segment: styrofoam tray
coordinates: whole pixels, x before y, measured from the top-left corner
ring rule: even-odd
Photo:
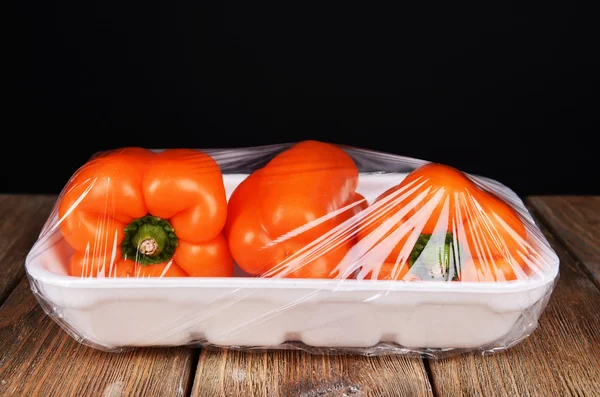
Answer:
[[[245,277],[223,278],[99,278],[83,279],[66,275],[71,249],[56,230],[33,248],[26,259],[26,267],[33,289],[46,311],[82,342],[108,349],[133,346],[168,346],[189,344],[199,341],[228,346],[275,346],[287,341],[300,341],[311,346],[344,347],[369,347],[381,342],[392,342],[411,349],[436,348],[475,348],[500,340],[508,335],[525,331],[517,329],[518,320],[537,321],[544,298],[549,295],[558,272],[558,257],[550,250],[539,250],[549,265],[545,272],[534,279],[497,283],[415,282],[363,280],[267,279]],[[370,202],[389,187],[400,182],[406,174],[361,174],[358,190]],[[246,175],[224,175],[228,196]],[[519,198],[510,190],[512,204]],[[238,268],[235,275],[244,276]],[[488,180],[483,183],[499,184]]]

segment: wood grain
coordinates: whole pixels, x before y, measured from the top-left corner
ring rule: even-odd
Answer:
[[[14,288],[25,273],[24,264],[25,257],[36,240],[41,229],[48,217],[56,200],[56,196],[24,195],[0,195],[0,263],[2,267],[2,277],[0,277],[0,304],[5,301],[10,292]]]
[[[542,218],[554,236],[565,245],[573,256],[582,263],[597,286],[600,288],[600,196],[546,196],[542,197],[531,197],[528,201],[533,208]]]
[[[242,352],[234,350],[202,350],[199,361],[191,396],[275,396],[324,397],[343,396],[352,397],[375,396],[431,396],[431,388],[421,360],[397,356],[372,357],[333,355],[313,355],[300,351]]]
[[[600,197],[534,197],[529,200],[533,211],[541,217],[536,220],[561,258],[561,277],[535,333],[517,346],[505,352],[486,357],[473,353],[447,359],[426,361],[397,356],[368,357],[335,355],[313,355],[299,351],[248,352],[210,349],[202,350],[196,367],[197,350],[187,348],[141,349],[124,353],[105,353],[80,345],[46,316],[31,293],[24,275],[23,261],[52,207],[55,197],[0,195],[0,260],[4,268],[4,276],[0,281],[0,302],[9,297],[0,309],[0,395],[31,396],[178,396],[191,394],[195,396],[417,396],[425,395],[536,396],[600,396],[600,281],[598,277],[600,266]],[[591,283],[588,273],[593,276],[598,288]]]
[[[541,228],[560,257],[561,263],[559,281],[546,310],[540,320],[538,329],[526,340],[505,352],[486,357],[473,353],[443,360],[427,362],[431,372],[434,390],[440,395],[465,396],[600,396],[600,293],[571,256],[550,234],[543,226]]]
[[[31,292],[26,278],[24,277],[0,310],[0,396],[95,396],[110,397],[133,396],[183,396],[189,394],[195,361],[194,350],[187,348],[141,349],[124,353],[105,353],[79,344],[44,314]]]

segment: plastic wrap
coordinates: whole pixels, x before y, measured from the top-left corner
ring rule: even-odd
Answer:
[[[440,357],[472,350],[489,353],[509,348],[533,333],[558,277],[559,259],[516,194],[500,183],[440,164],[356,148],[311,141],[251,148],[154,150],[127,148],[96,154],[73,175],[59,196],[54,209],[25,262],[32,290],[46,312],[79,342],[108,352],[144,346],[202,345],[246,349],[301,349],[312,352],[349,352],[355,354],[400,354]]]

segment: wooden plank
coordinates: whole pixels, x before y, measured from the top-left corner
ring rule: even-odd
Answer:
[[[356,397],[361,396],[431,396],[431,388],[422,360],[396,356],[369,357],[345,355],[313,355],[302,351],[292,350],[283,350],[267,352],[242,352],[235,350],[206,349],[202,351],[200,356],[191,396],[301,396],[305,397],[340,396]]]
[[[600,288],[600,196],[546,196],[542,197],[532,197],[528,200],[534,210],[538,213],[554,236],[565,245],[573,256],[582,263],[597,286]]]
[[[195,351],[189,348],[140,349],[123,353],[106,353],[81,345],[69,336],[53,321],[44,314],[31,292],[25,277],[10,296],[0,310],[0,396],[104,396],[108,397],[135,396],[188,396],[191,383],[192,369],[195,365]]]
[[[600,293],[571,256],[550,234],[537,219],[541,228],[559,255],[561,262],[559,281],[546,310],[540,320],[538,329],[522,343],[502,353],[485,357],[477,352],[443,360],[428,362],[434,389],[439,395],[466,396],[600,396]]]
[[[36,240],[41,229],[48,217],[56,200],[56,196],[12,195],[0,195],[0,263],[2,267],[2,277],[0,277],[0,304],[4,301],[25,273],[24,264],[25,257]]]

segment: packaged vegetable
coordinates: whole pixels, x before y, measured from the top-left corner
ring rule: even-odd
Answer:
[[[226,234],[235,262],[249,274],[268,277],[335,278],[337,265],[348,252],[354,242],[354,238],[346,238],[338,242],[327,241],[327,245],[317,252],[310,245],[334,231],[341,224],[366,207],[366,200],[355,191],[358,183],[358,169],[349,155],[334,145],[311,141],[307,141],[298,144],[274,157],[266,166],[248,176],[234,191],[229,202]]]
[[[221,231],[226,221],[227,205],[222,175],[217,163],[208,155],[196,150],[168,150],[158,153],[139,148],[127,148],[95,156],[72,177],[58,203],[58,214],[62,236],[75,251],[70,262],[69,275],[79,277],[152,277],[218,276],[233,276],[233,260]]]
[[[558,258],[518,196],[507,187],[495,181],[432,162],[316,141],[238,149],[182,149],[154,150],[128,148],[99,153],[77,171],[64,188],[46,225],[27,257],[26,267],[33,291],[46,312],[81,342],[109,352],[141,346],[215,345],[233,348],[303,349],[315,353],[337,350],[359,354],[400,354],[442,357],[466,351],[498,352],[516,344],[534,331],[558,277]]]

